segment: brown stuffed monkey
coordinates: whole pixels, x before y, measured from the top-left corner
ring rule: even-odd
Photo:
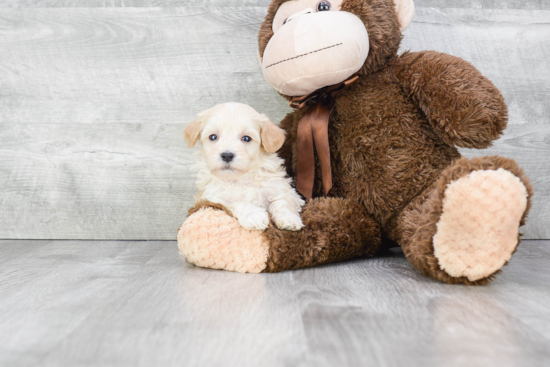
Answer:
[[[288,174],[297,180],[298,189],[308,200],[302,211],[303,229],[297,232],[283,231],[272,225],[265,231],[247,231],[219,205],[201,201],[193,207],[178,234],[179,249],[188,261],[199,266],[243,272],[273,272],[306,267],[376,254],[397,244],[401,246],[408,260],[423,274],[447,283],[484,284],[507,263],[519,242],[519,227],[525,223],[533,189],[523,171],[513,160],[497,156],[489,156],[472,159],[461,158],[456,147],[487,148],[502,133],[507,123],[507,109],[499,90],[468,62],[456,57],[431,51],[397,54],[403,31],[411,22],[414,14],[413,0],[272,0],[259,33],[259,54],[265,79],[297,108],[279,123],[288,136],[279,154],[285,161]],[[323,125],[327,152],[322,153],[323,131],[317,139],[316,124]],[[327,95],[328,86],[336,86],[337,93]],[[310,147],[313,135],[315,150]],[[309,164],[305,156],[313,157]]]

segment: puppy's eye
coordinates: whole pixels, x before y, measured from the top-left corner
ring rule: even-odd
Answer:
[[[331,9],[331,5],[329,1],[323,0],[317,6],[317,11],[330,11]]]
[[[209,136],[209,140],[214,141],[218,139],[217,135],[215,134],[213,134]]]
[[[287,17],[283,22],[283,25],[287,23],[288,19]]]
[[[252,138],[249,136],[243,136],[242,139],[242,141],[247,142],[247,143],[252,141]]]

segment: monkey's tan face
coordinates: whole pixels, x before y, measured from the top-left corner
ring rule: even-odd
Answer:
[[[273,35],[265,47],[261,64],[264,76],[270,85],[283,95],[290,96],[299,96],[308,94],[320,88],[342,82],[360,70],[369,55],[369,35],[364,20],[350,12],[341,10],[344,0],[292,0],[283,3],[278,9],[271,25]],[[394,6],[401,29],[404,30],[410,23],[414,14],[414,0],[384,0]]]
[[[298,0],[284,3],[277,11],[272,27],[274,34],[267,45],[263,55],[262,68],[266,80],[279,92],[288,96],[298,96],[308,94],[322,87],[338,83],[346,79],[360,69],[368,56],[369,46],[368,33],[362,21],[352,13],[339,11],[342,0],[331,1],[327,0]]]

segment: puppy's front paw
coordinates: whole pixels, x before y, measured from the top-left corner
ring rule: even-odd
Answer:
[[[251,230],[264,230],[268,227],[269,223],[269,217],[267,211],[263,210],[256,210],[249,212],[238,217],[239,223],[245,228]]]
[[[301,219],[299,215],[290,211],[283,212],[279,212],[273,213],[273,220],[275,224],[278,228],[282,230],[297,231],[304,227]]]

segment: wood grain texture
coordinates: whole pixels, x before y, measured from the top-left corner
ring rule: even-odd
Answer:
[[[550,365],[550,271],[547,265],[550,260],[550,241],[527,241],[521,245],[509,264],[494,282],[486,286],[472,287],[441,284],[419,275],[398,250],[388,257],[361,260],[274,274],[242,274],[198,268],[186,263],[178,254],[175,241],[0,241],[0,365],[5,366],[232,366],[412,366],[526,366],[541,367]]]
[[[42,8],[71,7],[84,8],[97,7],[106,8],[127,7],[159,7],[166,8],[196,6],[216,6],[223,7],[246,6],[256,6],[267,7],[269,4],[270,0],[226,0],[222,1],[218,0],[0,0],[0,7],[27,8]]]
[[[434,50],[458,56],[472,63],[502,91],[509,109],[509,124],[544,124],[550,126],[550,104],[546,102],[550,96],[550,11],[512,10],[430,9],[419,9],[412,26],[404,32],[404,38],[401,49],[414,51],[427,50]]]
[[[267,6],[271,0],[224,0],[223,2],[219,0],[107,0],[0,0],[0,7],[13,7],[17,8],[24,7],[172,7],[213,5],[229,7],[230,6]],[[533,10],[550,9],[550,3],[546,0],[414,0],[415,4],[417,8],[427,7],[446,8],[494,9],[529,9]]]
[[[168,8],[121,8],[131,2],[103,1],[103,6],[116,8],[57,8],[70,3],[52,0],[31,2],[38,8],[9,8],[6,0],[0,12],[0,155],[0,238],[119,239],[173,239],[193,199],[194,189],[193,157],[184,144],[181,134],[185,123],[192,120],[197,112],[224,101],[237,101],[249,104],[278,122],[290,108],[264,80],[257,61],[256,33],[265,13],[265,7],[245,6],[191,6]],[[457,1],[454,8],[418,8],[416,20],[405,34],[402,50],[434,49],[461,57],[473,63],[502,90],[510,109],[510,125],[504,137],[488,152],[514,158],[524,167],[535,183],[535,204],[525,231],[527,238],[550,238],[550,195],[550,103],[550,11],[542,5],[536,10],[529,5],[537,2],[505,1],[523,10],[458,8],[467,3]],[[82,6],[96,6],[89,2],[77,2]],[[484,152],[464,152],[468,155],[478,155]]]
[[[414,0],[415,4],[417,8],[423,7],[425,8],[429,7],[444,8],[459,8],[482,9],[529,9],[533,10],[550,9],[550,3],[546,0]]]
[[[526,225],[519,230],[526,235],[522,238],[548,238],[550,234],[548,226],[550,222],[550,125],[510,125],[504,135],[493,147],[482,150],[476,150],[460,149],[461,153],[468,158],[485,155],[498,155],[514,158],[528,175],[535,188],[535,194],[533,198],[533,204]]]
[[[10,125],[4,127],[1,134],[4,144],[0,149],[3,158],[0,162],[0,174],[2,179],[2,226],[10,232],[3,232],[4,237],[53,238],[96,238],[147,239],[153,237],[175,238],[177,230],[185,218],[187,209],[193,202],[195,168],[193,155],[182,143],[182,126],[174,124],[126,124],[122,123],[104,124],[31,124]]]
[[[0,47],[3,57],[0,69],[2,75],[0,97],[0,109],[3,122],[81,123],[132,122],[142,123],[157,122],[167,124],[188,122],[199,112],[217,103],[236,100],[249,104],[279,120],[284,114],[280,109],[287,105],[264,80],[258,65],[256,33],[265,12],[264,8],[238,8],[228,12],[222,8],[194,8],[156,9],[3,9],[0,18],[5,28],[0,35]]]
[[[0,238],[173,239],[195,192],[191,153],[185,146],[182,135],[183,127],[200,111],[225,101],[245,102],[279,120],[289,107],[264,80],[257,63],[256,32],[265,9],[255,8],[237,9],[229,13],[218,9],[180,8],[176,9],[46,9],[4,10],[0,16],[5,27],[0,35],[0,50],[4,57],[0,65],[0,172],[0,198],[3,208],[0,218]]]

